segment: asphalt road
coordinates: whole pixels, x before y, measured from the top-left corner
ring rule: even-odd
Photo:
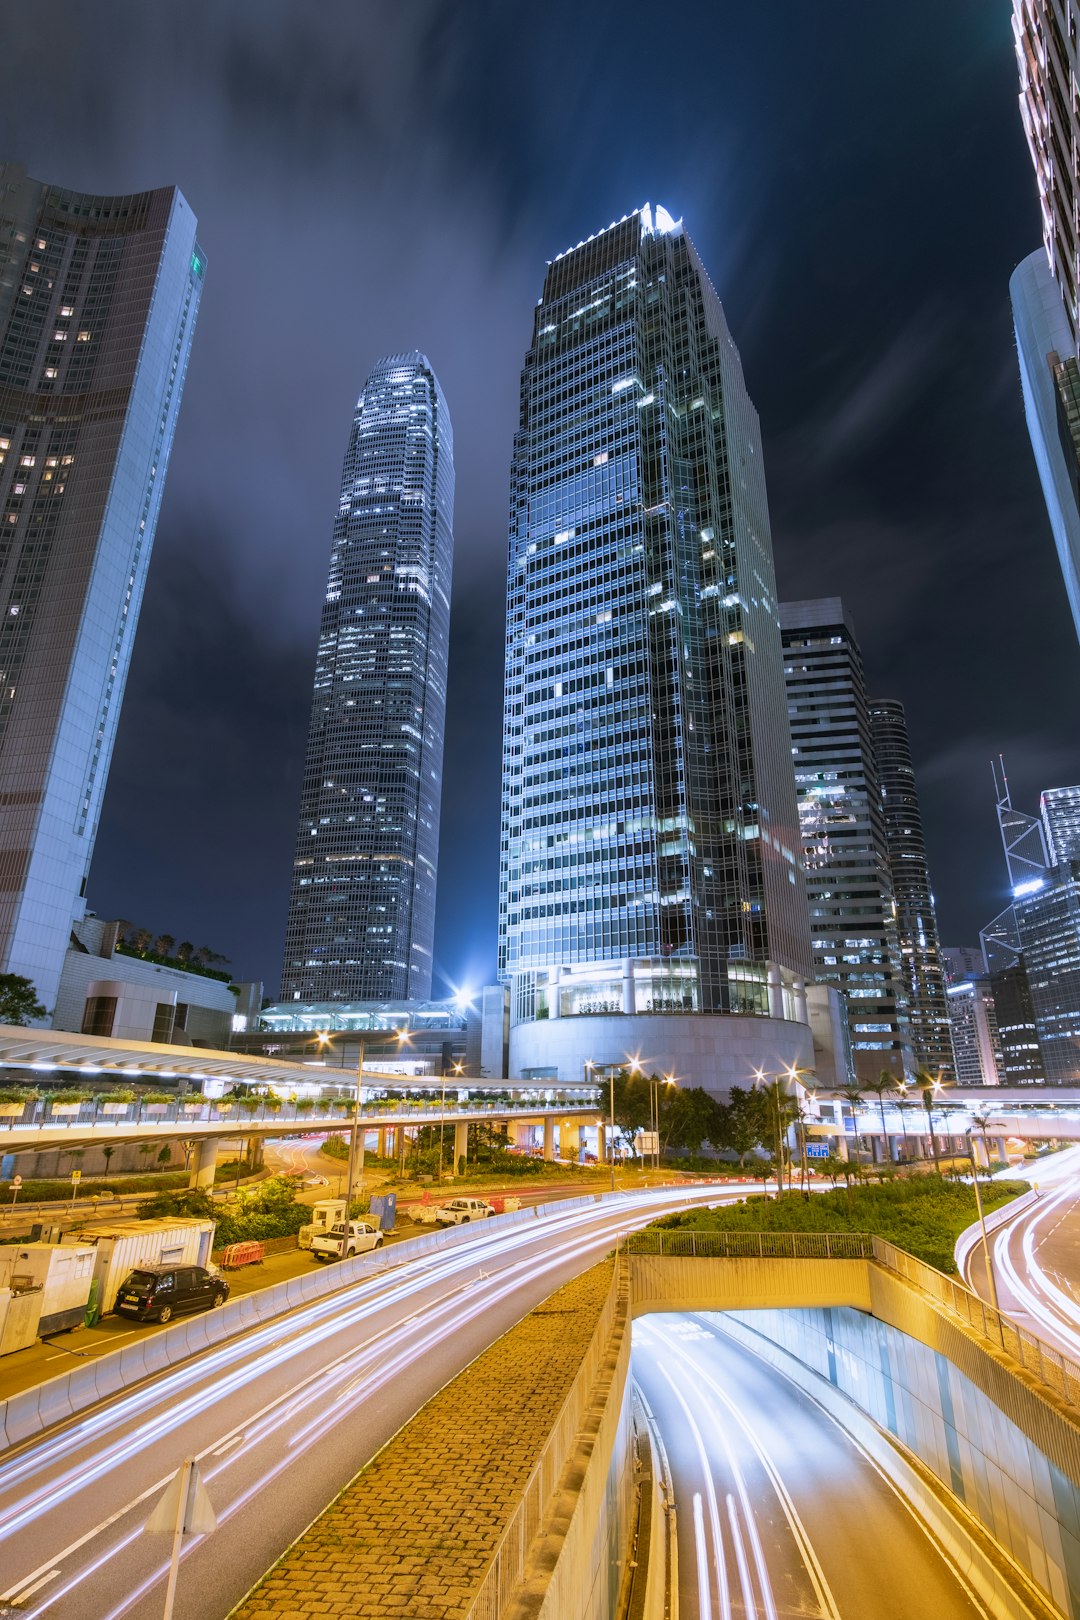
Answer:
[[[159,1620],[169,1539],[145,1533],[146,1519],[185,1456],[197,1457],[219,1524],[213,1535],[191,1539],[182,1562],[175,1612],[178,1620],[219,1620],[350,1479],[429,1397],[554,1288],[610,1251],[616,1233],[690,1201],[716,1202],[739,1193],[702,1187],[635,1194],[505,1227],[487,1222],[466,1244],[341,1291],[249,1332],[6,1454],[0,1476],[0,1611],[61,1620]]]
[[[933,1616],[935,1620],[989,1620],[989,1615],[868,1456],[801,1390],[722,1332],[722,1315],[653,1315],[634,1323],[632,1371],[661,1437],[672,1472],[677,1529],[680,1620],[857,1620],[910,1620],[914,1616]]]
[[[1006,1314],[1080,1363],[1080,1145],[1053,1155],[1031,1168],[1030,1175],[1041,1196],[1038,1202],[989,1238],[1000,1307]],[[978,1244],[970,1254],[966,1280],[984,1299],[991,1299],[982,1245]]]

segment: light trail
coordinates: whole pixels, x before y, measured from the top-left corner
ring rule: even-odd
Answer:
[[[628,1194],[507,1226],[488,1222],[464,1243],[349,1284],[333,1295],[264,1323],[14,1450],[0,1480],[0,1536],[13,1552],[36,1551],[33,1569],[6,1560],[12,1585],[0,1601],[18,1601],[29,1620],[76,1600],[78,1611],[117,1619],[138,1606],[164,1577],[166,1566],[142,1531],[150,1500],[165,1489],[185,1453],[199,1457],[221,1527],[227,1527],[259,1503],[259,1523],[275,1522],[272,1504],[287,1485],[282,1476],[302,1457],[319,1472],[318,1448],[330,1429],[360,1433],[350,1421],[362,1409],[378,1410],[404,1374],[410,1391],[428,1363],[440,1366],[456,1335],[477,1331],[488,1312],[504,1326],[522,1289],[521,1315],[557,1271],[592,1262],[624,1232],[689,1203],[717,1203],[740,1193],[703,1187]],[[214,1410],[243,1404],[228,1425],[214,1424]],[[208,1544],[198,1537],[185,1547],[185,1562]],[[324,1500],[311,1503],[313,1517],[337,1491],[330,1479]],[[65,1531],[70,1538],[59,1552],[54,1549]]]

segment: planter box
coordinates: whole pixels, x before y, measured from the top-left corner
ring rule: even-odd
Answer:
[[[0,1117],[21,1117],[25,1110],[25,1104],[15,1103],[13,1104],[0,1104]]]
[[[50,1111],[52,1117],[72,1116],[76,1116],[80,1113],[82,1105],[78,1103],[66,1104],[52,1105]]]
[[[107,1102],[101,1106],[101,1113],[108,1115],[126,1115],[129,1109],[132,1105],[120,1102]]]

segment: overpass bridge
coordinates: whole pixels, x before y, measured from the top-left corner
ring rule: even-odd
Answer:
[[[358,1123],[367,1143],[374,1134],[379,1154],[396,1151],[407,1134],[425,1127],[454,1126],[453,1164],[467,1151],[467,1129],[473,1122],[512,1126],[522,1141],[541,1131],[544,1158],[560,1157],[579,1157],[584,1127],[597,1128],[598,1157],[604,1158],[607,1146],[597,1085],[548,1086],[505,1079],[414,1072],[407,1062],[382,1068],[364,1062],[362,1073],[319,1062],[291,1062],[211,1050],[0,1026],[0,1076],[44,1086],[44,1095],[0,1104],[0,1156],[54,1149],[72,1151],[131,1142],[176,1140],[195,1145],[191,1185],[211,1185],[220,1140],[320,1133],[351,1128],[360,1088]],[[180,1084],[175,1096],[135,1096],[149,1085]],[[75,1091],[94,1094],[65,1101]],[[226,1097],[241,1088],[247,1095]]]
[[[1080,1140],[1080,1087],[992,1087],[944,1089],[932,1097],[929,1116],[921,1093],[908,1087],[905,1093],[886,1093],[880,1101],[870,1092],[854,1105],[838,1093],[817,1092],[805,1120],[808,1139],[824,1141],[843,1159],[855,1138],[886,1140],[890,1158],[930,1157],[929,1133],[931,1125],[940,1150],[966,1154],[970,1135],[977,1158],[984,1163],[991,1152],[1004,1161],[1008,1137],[1029,1141]]]

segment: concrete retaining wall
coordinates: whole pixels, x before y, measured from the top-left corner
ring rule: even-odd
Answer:
[[[733,1320],[788,1352],[907,1447],[960,1502],[1029,1579],[1067,1616],[1080,1618],[1080,1490],[1072,1479],[945,1353],[877,1316],[917,1316],[909,1301],[877,1299],[874,1316],[843,1308],[735,1312]],[[1062,1428],[1052,1412],[1043,1427],[1049,1447],[1061,1453],[1049,1431]],[[991,1359],[968,1341],[964,1362]],[[894,1289],[910,1294],[903,1285],[887,1279]],[[1020,1386],[1028,1402],[1032,1393]]]

